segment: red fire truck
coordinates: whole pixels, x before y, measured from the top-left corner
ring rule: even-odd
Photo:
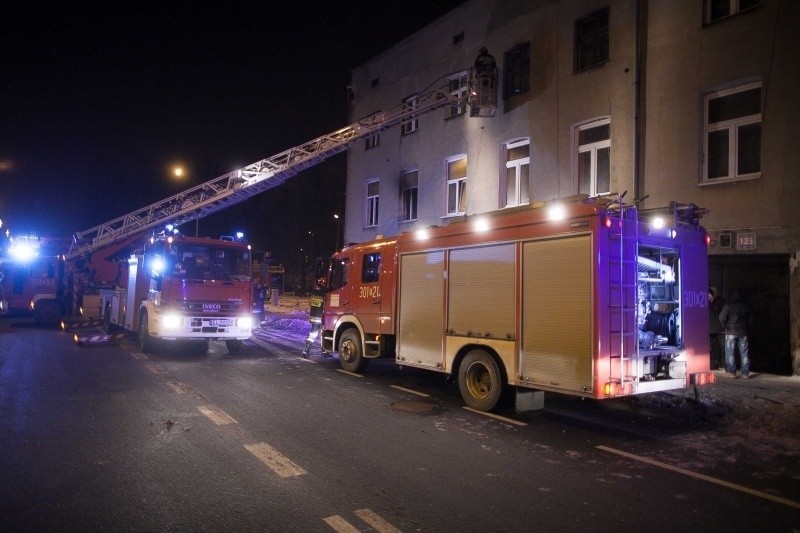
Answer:
[[[121,261],[125,278],[119,285],[99,290],[105,326],[118,326],[137,334],[142,350],[148,352],[154,349],[156,340],[224,340],[229,352],[238,353],[243,341],[251,337],[253,288],[252,275],[252,263],[249,245],[233,238],[214,239],[191,237],[165,233],[145,239],[139,239],[116,253],[116,257]]]
[[[463,400],[474,409],[487,411],[496,407],[504,390],[549,391],[598,399],[685,388],[714,380],[709,368],[707,317],[707,234],[698,222],[704,211],[696,206],[674,203],[664,212],[641,213],[618,196],[598,198],[580,197],[531,208],[504,210],[439,227],[349,246],[334,255],[327,279],[321,340],[323,351],[338,352],[342,369],[360,373],[372,358],[392,356],[398,365],[432,370],[456,378]]]

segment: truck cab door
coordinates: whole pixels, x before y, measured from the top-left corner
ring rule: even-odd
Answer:
[[[353,295],[357,302],[358,314],[366,333],[381,334],[392,332],[391,310],[392,289],[389,260],[381,250],[364,252],[360,259],[360,279],[356,289],[357,293]]]

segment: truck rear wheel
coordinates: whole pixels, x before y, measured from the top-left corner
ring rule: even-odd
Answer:
[[[348,329],[342,335],[339,350],[339,355],[340,365],[344,370],[357,373],[364,370],[370,360],[363,357],[361,340],[358,332],[354,329]]]
[[[43,300],[36,303],[34,311],[34,318],[37,323],[44,326],[54,326],[60,323],[64,315],[64,313],[60,305],[54,301]]]
[[[483,350],[477,349],[467,353],[460,365],[458,375],[458,385],[462,397],[469,407],[481,411],[491,411],[497,404],[503,391],[503,382],[501,374],[496,362],[489,353]]]
[[[138,336],[141,349],[143,353],[149,353],[154,351],[154,340],[149,333],[148,318],[147,312],[143,312],[140,316]]]

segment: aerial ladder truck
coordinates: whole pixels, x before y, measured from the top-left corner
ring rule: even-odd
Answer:
[[[234,238],[209,244],[209,239],[198,239],[180,235],[167,228],[176,228],[245,201],[346,150],[355,142],[446,106],[470,106],[470,116],[492,117],[497,105],[496,72],[476,76],[470,68],[469,89],[465,96],[450,93],[447,76],[443,76],[441,85],[419,95],[416,107],[402,106],[373,114],[347,126],[203,183],[168,198],[73,235],[69,251],[63,254],[63,281],[55,284],[56,290],[38,293],[32,297],[31,306],[39,323],[54,325],[79,316],[99,317],[107,327],[115,325],[138,335],[143,351],[152,350],[157,339],[225,339],[230,351],[236,351],[251,332],[243,311],[250,311],[252,292],[251,273],[244,267],[246,251]],[[216,275],[209,270],[195,270],[194,260],[203,260],[203,268],[213,265],[216,255],[229,270]],[[229,287],[247,284],[251,288],[224,293]],[[193,288],[193,296],[185,297],[186,287]],[[197,247],[210,248],[201,253]]]

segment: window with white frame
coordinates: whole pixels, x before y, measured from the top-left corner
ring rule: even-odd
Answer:
[[[417,130],[418,128],[418,118],[414,117],[403,121],[401,124],[401,135],[407,135]],[[403,100],[402,105],[402,113],[410,113],[417,109],[418,103],[418,96],[414,95]]]
[[[708,24],[748,10],[761,5],[761,0],[704,0],[704,23]]]
[[[454,76],[449,79],[449,92],[453,97],[461,99],[463,103],[460,105],[451,105],[446,109],[445,118],[448,118],[459,115],[464,113],[466,109],[466,99],[468,87],[468,74],[466,70]]]
[[[706,95],[704,99],[704,166],[703,181],[707,183],[722,180],[748,179],[760,177],[761,147],[761,83],[757,82]]]
[[[466,210],[467,194],[466,196],[467,180],[467,160],[466,156],[458,156],[446,161],[447,186],[447,215],[465,214]]]
[[[380,134],[381,133],[377,132],[371,135],[370,135],[365,138],[365,149],[370,149],[376,147],[380,144]]]
[[[501,189],[505,189],[504,192],[501,190],[501,198],[505,198],[504,207],[523,205],[530,203],[529,182],[530,152],[530,140],[527,138],[511,141],[505,144],[506,159],[505,166],[505,179]]]
[[[604,118],[579,125],[574,128],[574,134],[576,150],[574,167],[578,185],[578,193],[594,196],[610,192],[610,118]]]
[[[373,227],[378,225],[379,207],[379,181],[378,179],[367,182],[367,190],[365,206],[365,227]]]
[[[418,171],[417,169],[403,172],[400,177],[400,221],[412,221],[417,219],[418,197]]]

